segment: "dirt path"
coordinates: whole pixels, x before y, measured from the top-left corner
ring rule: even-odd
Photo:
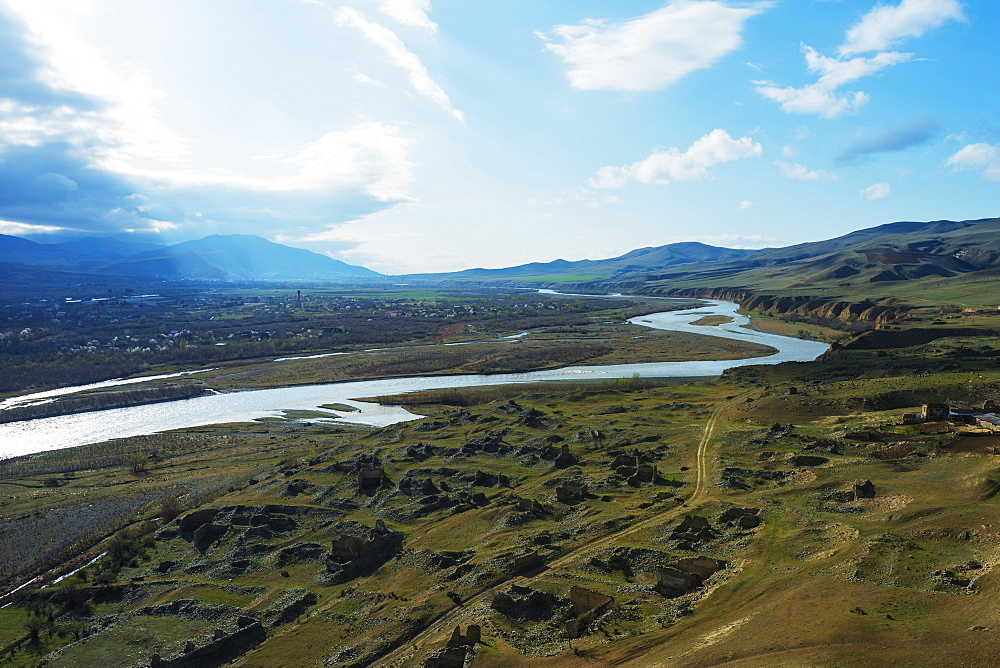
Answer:
[[[711,442],[720,416],[725,408],[745,398],[750,391],[718,404],[712,411],[702,431],[696,452],[694,493],[682,504],[635,523],[624,529],[583,545],[549,562],[543,572],[568,564],[585,550],[591,550],[619,542],[626,537],[690,511],[693,507],[702,503],[707,494],[709,469],[708,462]],[[484,590],[464,601],[462,605],[445,611],[421,632],[401,643],[398,648],[374,662],[372,666],[393,666],[416,665],[414,653],[440,646],[429,641],[445,637],[458,625],[479,622],[473,611],[479,606],[487,603],[496,591],[514,584],[526,586],[537,573],[529,577],[514,576]]]

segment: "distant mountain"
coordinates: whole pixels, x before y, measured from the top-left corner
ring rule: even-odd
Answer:
[[[739,258],[759,252],[753,250],[720,248],[696,242],[681,242],[657,247],[641,248],[617,257],[600,260],[567,261],[561,259],[545,263],[532,263],[505,268],[493,269],[480,268],[448,273],[426,274],[409,277],[427,280],[449,280],[490,281],[529,280],[540,281],[587,280],[606,279],[627,274],[655,271],[684,264]]]
[[[673,289],[694,288],[744,288],[774,290],[828,290],[846,292],[872,290],[893,282],[926,279],[941,279],[966,276],[972,281],[975,276],[1000,273],[1000,218],[962,221],[898,222],[857,231],[832,239],[761,251],[753,255],[728,261],[694,264],[666,272],[651,272],[631,277],[617,288]]]
[[[137,254],[104,266],[105,271],[148,277],[220,280],[325,280],[378,278],[383,275],[363,267],[349,264],[311,251],[280,245],[252,235],[214,235],[207,237]]]
[[[77,255],[67,250],[54,245],[37,243],[20,237],[0,234],[0,261],[7,263],[36,266],[42,266],[64,268],[72,268],[85,258]]]
[[[111,260],[125,258],[143,252],[162,248],[162,245],[121,241],[112,237],[106,236],[104,237],[81,237],[53,244],[75,255],[91,257],[96,259]]]
[[[0,262],[5,262],[3,274],[26,276],[36,272],[17,270],[17,266],[87,272],[101,275],[166,280],[207,280],[230,281],[253,280],[339,280],[380,279],[382,275],[363,267],[349,264],[311,251],[280,245],[252,235],[215,235],[166,247],[120,241],[109,237],[87,237],[51,244],[0,234]]]

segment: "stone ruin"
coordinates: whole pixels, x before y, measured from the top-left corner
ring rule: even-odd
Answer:
[[[760,517],[760,509],[749,507],[733,507],[724,511],[719,518],[719,523],[724,524],[746,530],[753,529],[760,525],[763,521]]]
[[[509,569],[515,573],[522,573],[534,570],[544,566],[544,561],[536,550],[527,550],[519,554],[515,554],[510,558]]]
[[[511,511],[502,517],[498,523],[498,527],[514,527],[523,525],[541,518],[552,516],[552,509],[547,505],[535,500],[511,495],[502,499],[498,499],[497,503],[511,506]]]
[[[642,453],[637,449],[633,449],[631,453],[621,453],[619,450],[610,464],[610,468],[618,475],[625,478],[628,484],[632,486],[638,486],[644,483],[651,483],[656,481],[659,475],[657,468],[650,462],[652,458]]]
[[[875,485],[868,479],[858,479],[854,481],[852,490],[853,492],[853,499],[856,501],[860,499],[874,498],[876,495]]]
[[[403,542],[403,533],[387,529],[382,519],[378,519],[374,529],[353,521],[342,521],[334,527],[341,534],[332,540],[331,549],[326,555],[326,567],[334,582],[341,583],[352,579],[362,572],[375,569],[398,552]]]
[[[470,647],[462,645],[458,647],[449,647],[435,652],[424,661],[423,668],[464,668],[471,654]]]
[[[323,473],[356,473],[364,469],[370,469],[382,466],[381,462],[376,454],[360,454],[353,458],[343,461],[335,462],[321,471]]]
[[[682,520],[673,530],[670,535],[670,539],[679,541],[677,548],[687,550],[693,549],[693,546],[712,539],[716,535],[707,518],[693,515],[685,515]]]
[[[570,605],[570,618],[566,623],[565,628],[566,638],[579,638],[594,619],[605,612],[615,602],[613,597],[588,589],[574,585],[570,589],[569,595]]]
[[[359,492],[363,492],[372,490],[376,490],[389,483],[389,479],[384,470],[381,466],[361,468],[357,473],[357,488]]]
[[[685,594],[701,586],[705,580],[718,571],[727,567],[726,562],[703,556],[679,560],[676,564],[662,568],[657,570],[657,582],[654,586],[655,591],[668,598],[674,598]]]
[[[589,490],[587,484],[583,482],[568,481],[555,488],[556,497],[559,502],[570,504],[574,504],[582,502],[585,498]]]
[[[489,473],[477,469],[474,475],[471,477],[467,476],[463,479],[469,482],[474,486],[479,487],[487,487],[491,488],[500,487],[511,487],[511,481],[506,475],[498,473],[497,474]]]
[[[460,448],[456,456],[465,456],[474,455],[479,451],[491,454],[502,455],[509,454],[512,450],[511,446],[505,444],[503,440],[508,432],[506,428],[494,431],[487,431],[484,435],[469,441]]]
[[[415,445],[407,446],[404,452],[404,458],[417,461],[423,461],[435,455],[439,450],[439,448],[420,442]]]
[[[204,554],[214,545],[232,532],[239,533],[243,538],[258,539],[270,538],[277,534],[290,532],[298,527],[298,522],[288,514],[298,512],[300,507],[272,504],[257,507],[253,506],[231,506],[194,510],[176,520],[176,529],[169,526],[156,533],[159,540],[169,540],[180,536],[192,542],[198,551]],[[164,572],[173,566],[166,566]]]
[[[546,619],[552,617],[556,606],[565,605],[567,602],[551,593],[519,585],[511,585],[507,592],[499,591],[494,594],[490,603],[491,608],[509,618],[516,619]]]
[[[245,653],[265,639],[267,633],[260,621],[250,617],[240,616],[237,620],[238,629],[228,634],[219,628],[215,630],[213,639],[205,645],[197,646],[193,641],[188,640],[181,654],[171,659],[163,658],[157,653],[153,654],[149,664],[150,668],[191,668],[208,665],[221,665]]]
[[[555,456],[553,463],[556,468],[565,468],[574,464],[578,461],[575,455],[572,454],[567,443],[563,443],[559,450],[559,454]],[[542,457],[547,459],[543,453]]]
[[[481,627],[478,625],[469,625],[465,634],[462,633],[460,626],[456,626],[450,639],[447,644],[448,648],[467,646],[474,646],[481,642]]]

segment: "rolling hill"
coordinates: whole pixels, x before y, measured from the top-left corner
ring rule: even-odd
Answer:
[[[887,292],[887,284],[935,279],[973,280],[1000,270],[1000,218],[964,221],[899,222],[861,230],[833,239],[761,251],[745,258],[686,266],[675,271],[637,273],[622,280],[616,287],[643,287],[648,289],[717,288],[745,288],[770,291],[798,291],[844,293]]]
[[[569,261],[561,259],[543,263],[536,262],[512,267],[493,269],[478,268],[448,273],[410,275],[408,279],[465,281],[498,281],[521,280],[544,281],[585,280],[607,279],[630,273],[655,271],[680,265],[741,258],[759,252],[754,250],[721,248],[696,242],[681,242],[657,247],[645,247],[610,259]]]

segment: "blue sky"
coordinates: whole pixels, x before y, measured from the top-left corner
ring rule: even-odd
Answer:
[[[951,0],[597,1],[347,0],[0,0],[0,234],[89,233],[171,243],[215,233],[252,233],[390,273],[505,266],[533,261],[611,257],[639,247],[694,240],[721,246],[757,248],[816,240],[891,221],[978,218],[1000,216],[1000,113],[996,83],[1000,3]]]

